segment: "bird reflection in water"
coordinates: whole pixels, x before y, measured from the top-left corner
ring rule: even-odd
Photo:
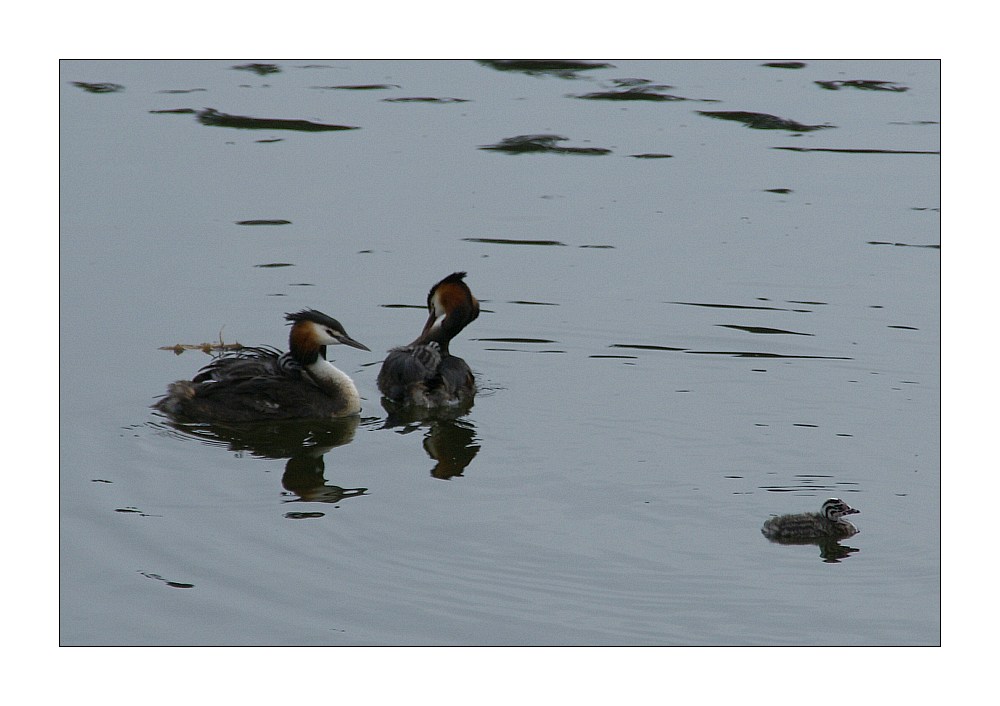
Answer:
[[[211,445],[224,446],[236,453],[249,453],[255,457],[265,459],[287,459],[282,480],[287,502],[309,502],[338,503],[343,500],[367,494],[367,488],[346,488],[326,483],[324,455],[334,448],[352,442],[359,424],[359,417],[352,416],[333,420],[317,421],[291,421],[230,425],[208,424],[188,424],[171,420],[165,422],[172,432]],[[285,514],[292,519],[323,516],[323,513],[295,513]]]
[[[858,552],[858,548],[842,545],[839,540],[835,538],[793,539],[783,539],[772,538],[768,539],[773,543],[785,545],[816,545],[820,551],[820,557],[824,563],[838,563],[853,553]]]
[[[383,397],[382,404],[388,415],[382,429],[397,429],[399,434],[410,434],[422,428],[426,430],[423,442],[423,447],[428,456],[437,463],[430,471],[432,477],[444,480],[463,475],[466,468],[472,461],[480,449],[475,426],[470,420],[460,418],[471,410],[473,403],[471,399],[455,407],[431,409],[396,404]]]

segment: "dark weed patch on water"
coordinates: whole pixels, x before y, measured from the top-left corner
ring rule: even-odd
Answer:
[[[203,125],[245,129],[291,130],[309,132],[354,130],[360,128],[353,126],[349,126],[318,123],[302,120],[276,119],[231,115],[209,108],[201,111],[197,114],[197,118]]]
[[[827,124],[817,125],[807,125],[791,120],[767,114],[741,111],[697,111],[699,114],[717,119],[739,122],[752,129],[767,130],[783,130],[795,132],[808,132],[823,129],[834,128],[835,126]]]
[[[478,149],[503,152],[510,154],[547,153],[557,154],[600,155],[610,154],[612,150],[603,148],[567,147],[556,144],[568,140],[564,136],[546,134],[537,134],[533,135],[524,135],[506,138],[495,144],[480,146]]]
[[[262,76],[281,72],[281,68],[277,64],[254,63],[248,63],[250,64],[232,66],[230,69],[246,71]]]
[[[826,90],[839,90],[842,88],[854,88],[860,90],[898,92],[904,92],[910,89],[906,86],[886,81],[868,80],[834,80],[832,81],[814,81],[817,85]]]
[[[597,69],[614,68],[613,64],[571,60],[476,60],[481,65],[498,71],[515,72],[535,76],[552,76],[561,78],[572,79],[578,78],[578,73],[582,71],[589,71]]]
[[[75,81],[71,84],[90,93],[104,94],[102,93],[111,93],[124,91],[125,87],[119,84],[105,82],[101,83],[97,83],[79,82]]]
[[[800,69],[804,68],[808,65],[803,62],[770,62],[762,64],[761,67],[787,69]]]

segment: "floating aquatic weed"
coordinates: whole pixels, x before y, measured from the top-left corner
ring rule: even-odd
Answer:
[[[653,84],[653,81],[649,79],[637,78],[616,78],[609,81],[612,84],[621,87],[632,87],[643,86],[656,89],[668,90],[674,88],[674,86],[663,84]]]
[[[256,268],[276,268],[291,267],[295,265],[291,263],[284,263],[278,262],[276,263],[272,263],[258,264],[253,266]]]
[[[168,346],[161,346],[158,350],[167,350],[172,351],[178,356],[187,350],[199,350],[207,354],[212,355],[224,352],[240,350],[244,348],[243,344],[238,342],[230,343],[225,343],[222,338],[222,333],[220,329],[219,339],[217,342],[197,344],[176,344]]]
[[[718,119],[734,121],[743,123],[746,127],[763,130],[784,130],[796,132],[805,132],[836,127],[828,124],[818,125],[805,125],[792,120],[782,118],[772,115],[754,112],[738,111],[697,111],[699,114]]]
[[[657,92],[658,86],[636,86],[620,90],[601,91],[571,96],[579,99],[617,101],[639,101],[666,102],[685,101],[690,99],[674,95]]]
[[[79,82],[75,81],[71,84],[90,93],[108,93],[119,92],[125,90],[125,87],[119,84],[105,82],[97,83]]]
[[[176,108],[178,109],[173,109],[153,110],[147,111],[151,114],[193,114],[197,112],[196,110],[189,108]]]
[[[629,155],[632,157],[642,159],[661,159],[672,158],[674,155],[663,153],[642,153],[638,154]]]
[[[204,92],[208,90],[204,88],[194,88],[192,89],[170,89],[158,91],[158,93],[167,94],[183,94],[197,92]]]
[[[536,134],[534,135],[522,135],[503,139],[497,144],[480,146],[479,149],[505,152],[509,154],[542,153],[601,155],[612,153],[610,149],[598,148],[563,147],[555,144],[569,139],[558,135],[544,134]]]
[[[197,118],[203,125],[247,129],[292,130],[310,132],[351,130],[360,128],[353,126],[349,126],[317,123],[304,120],[274,119],[232,115],[223,113],[211,108],[207,108],[197,113]]]
[[[899,92],[909,91],[909,87],[891,82],[887,81],[865,80],[835,80],[831,81],[815,81],[816,84],[827,90],[839,90],[842,88],[855,88],[861,90]]]
[[[232,69],[248,71],[262,76],[270,74],[279,73],[281,70],[279,66],[274,64],[254,63],[247,64],[229,67]]]
[[[793,190],[788,188],[776,188],[772,189],[764,189],[765,192],[781,194],[789,194],[793,193]]]
[[[571,60],[477,60],[478,64],[500,71],[510,71],[524,73],[530,75],[550,75],[565,78],[577,78],[577,72],[597,69],[614,68],[613,64]]]
[[[247,226],[265,226],[284,225],[291,224],[291,221],[282,219],[255,219],[251,220],[247,220],[234,222],[236,225]]]
[[[769,62],[760,65],[763,67],[787,69],[801,69],[807,66],[807,64],[803,62],[796,62]]]

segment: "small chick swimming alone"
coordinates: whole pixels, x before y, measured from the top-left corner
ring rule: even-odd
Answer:
[[[471,369],[463,359],[449,354],[449,343],[463,328],[479,316],[479,304],[464,280],[466,272],[455,272],[434,285],[428,293],[427,304],[429,315],[421,334],[409,345],[392,349],[383,364],[377,379],[378,388],[386,398],[392,402],[430,408],[458,404],[470,400],[475,395],[475,382]]]
[[[767,538],[779,541],[842,538],[850,537],[860,532],[855,526],[842,517],[846,515],[860,513],[839,499],[827,499],[818,513],[791,514],[770,518],[764,524],[761,531]]]
[[[169,385],[167,394],[153,406],[172,416],[192,421],[225,423],[293,419],[326,419],[357,414],[361,408],[359,393],[350,377],[326,360],[326,345],[342,344],[368,351],[367,347],[348,336],[338,321],[316,310],[309,309],[284,316],[292,325],[289,337],[289,352],[285,353],[270,347],[250,347],[218,357],[202,369],[191,381],[181,380]]]

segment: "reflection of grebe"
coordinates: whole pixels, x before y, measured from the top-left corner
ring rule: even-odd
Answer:
[[[768,538],[780,541],[803,540],[818,540],[834,538],[846,538],[860,532],[853,524],[841,518],[846,515],[860,513],[839,499],[829,499],[824,502],[820,513],[791,514],[771,518],[764,523],[761,531]]]
[[[338,321],[316,310],[304,310],[284,317],[293,324],[289,336],[289,352],[283,353],[271,347],[244,348],[234,353],[221,356],[206,366],[190,381],[182,380],[171,384],[166,395],[154,406],[172,416],[203,422],[239,422],[287,419],[320,419],[357,414],[361,409],[359,393],[350,377],[325,359],[327,345],[343,344],[368,351],[367,347],[349,337]]]
[[[449,342],[467,325],[479,316],[479,304],[464,280],[466,272],[455,272],[434,285],[428,294],[427,303],[429,314],[427,321],[419,337],[407,346],[392,349],[383,364],[377,379],[378,387],[384,396],[393,402],[428,407],[455,405],[472,398],[476,392],[474,378],[467,362],[449,353]]]

